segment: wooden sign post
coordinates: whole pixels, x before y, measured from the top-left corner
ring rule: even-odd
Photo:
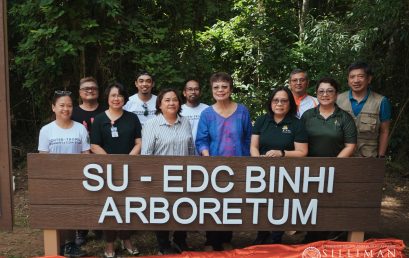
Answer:
[[[0,1],[0,77],[0,230],[12,230],[13,220],[12,212],[11,175],[11,141],[10,118],[9,92],[8,81],[8,72],[7,41],[7,24],[6,19],[7,15],[6,8],[6,1]]]
[[[59,235],[51,230],[68,229],[145,230],[210,230],[253,231],[257,230],[338,231],[365,232],[378,230],[384,169],[384,161],[379,159],[342,158],[285,158],[281,159],[240,157],[187,157],[104,155],[84,155],[28,154],[29,193],[30,197],[30,227],[50,230],[46,234]],[[354,239],[363,241],[363,234],[359,233],[360,239]]]

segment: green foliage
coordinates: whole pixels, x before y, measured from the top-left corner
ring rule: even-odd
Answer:
[[[20,121],[35,121],[31,139],[36,139],[39,125],[45,122],[50,113],[49,100],[54,90],[62,88],[76,92],[78,80],[85,75],[95,75],[103,89],[111,80],[120,80],[134,93],[134,74],[141,69],[147,69],[155,74],[157,90],[163,87],[181,87],[184,79],[195,77],[205,86],[211,73],[219,70],[231,73],[235,81],[236,91],[233,98],[249,107],[254,119],[263,112],[264,103],[273,88],[287,84],[289,74],[295,67],[308,70],[313,85],[322,76],[333,76],[347,89],[346,68],[352,61],[365,60],[373,66],[375,73],[373,88],[391,99],[394,107],[394,118],[390,148],[393,162],[399,162],[409,155],[409,148],[406,143],[409,139],[409,117],[404,115],[408,111],[409,88],[405,87],[409,80],[409,5],[404,1],[384,1],[356,0],[322,1],[310,0],[306,20],[300,21],[301,0],[234,0],[226,1],[204,0],[159,1],[105,0],[82,1],[76,0],[9,1],[9,35],[13,126],[21,129],[32,128]],[[210,102],[209,87],[205,87],[205,102]],[[300,38],[299,25],[304,22],[304,34]],[[310,93],[315,92],[311,86]]]

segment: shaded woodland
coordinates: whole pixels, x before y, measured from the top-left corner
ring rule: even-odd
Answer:
[[[310,93],[314,94],[315,81],[326,75],[334,77],[347,89],[346,76],[348,64],[358,60],[364,60],[371,64],[375,73],[372,89],[389,97],[393,105],[393,117],[388,158],[390,167],[406,176],[409,172],[409,104],[409,1],[365,0],[170,0],[36,0],[8,0],[8,32],[13,150],[18,164],[23,159],[25,153],[36,151],[38,132],[41,126],[49,120],[51,115],[50,101],[54,91],[58,89],[72,90],[76,98],[79,79],[84,76],[95,76],[103,90],[113,79],[124,83],[132,94],[136,91],[133,82],[136,71],[146,69],[153,73],[156,79],[156,92],[163,87],[182,88],[184,79],[194,77],[199,79],[204,89],[204,101],[211,103],[208,81],[211,72],[226,71],[233,75],[236,87],[235,100],[245,104],[251,111],[254,118],[263,112],[264,102],[273,88],[286,84],[291,70],[295,68],[308,70],[311,81]]]

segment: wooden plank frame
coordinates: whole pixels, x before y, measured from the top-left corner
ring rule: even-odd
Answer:
[[[82,155],[28,154],[29,193],[30,197],[30,227],[44,229],[72,229],[85,228],[89,229],[148,230],[229,230],[237,231],[256,230],[281,230],[320,231],[325,230],[365,232],[378,230],[384,170],[384,160],[369,158],[364,159],[358,158],[285,158],[281,159],[230,157],[174,157],[114,155]],[[199,224],[199,214],[192,223],[182,224],[174,219],[175,214],[183,219],[193,218],[193,206],[186,202],[176,208],[176,214],[172,209],[173,205],[182,198],[187,198],[197,204],[206,198],[218,199],[223,207],[227,207],[223,201],[242,200],[238,203],[231,203],[229,207],[240,209],[240,213],[229,210],[228,220],[241,219],[241,224],[219,224],[210,216],[204,216],[204,222]],[[231,190],[224,193],[217,192],[215,187],[208,187],[200,192],[187,192],[187,167],[192,165],[205,167],[210,179],[217,169],[224,165],[232,169],[234,175],[228,175],[227,170],[220,172],[214,181],[222,189],[230,183],[235,184]],[[249,188],[256,189],[259,183],[255,182],[247,185],[248,179],[246,172],[250,168],[255,171],[261,167],[266,173],[265,182],[268,187],[275,181],[272,192],[250,193]],[[259,204],[258,222],[254,223],[255,206],[246,198],[259,199],[273,199],[274,203],[272,215],[275,220],[283,217],[283,210],[288,210],[289,216],[284,223],[272,225],[267,218],[268,204]],[[318,206],[315,225],[310,219],[304,224],[300,223],[300,219],[295,215],[295,224],[291,221],[296,199],[300,203],[305,215],[307,207],[316,198]],[[170,218],[167,223],[155,222],[155,216],[151,216],[152,197],[164,198],[169,204]],[[146,223],[139,215],[131,214],[130,221],[126,222],[125,202],[127,197],[144,199],[147,206],[142,212],[150,222]],[[318,183],[311,182],[306,193],[301,190],[305,182],[306,168],[309,168],[309,177],[318,177],[321,168],[325,168],[324,193],[318,193]],[[285,168],[288,176],[295,181],[298,166],[300,175],[300,193],[295,192],[289,183],[282,176],[283,190],[279,192],[279,175],[280,167]],[[103,223],[98,222],[103,208],[108,202],[110,196],[123,220],[120,224],[114,216],[106,216]],[[169,176],[176,176],[168,184],[173,191],[183,187],[183,192],[164,192],[164,166],[177,166],[170,169]],[[112,166],[112,184],[120,187],[126,181],[128,186],[117,192],[110,190],[107,185],[108,181],[107,171],[108,165]],[[195,171],[191,178],[192,186],[200,186],[203,182],[203,174]],[[84,183],[96,188],[98,184],[95,175],[104,182],[104,187],[96,191],[90,191],[84,188]],[[328,193],[330,179],[329,174],[330,167],[334,168],[333,187],[332,193]],[[125,163],[128,168],[128,180],[123,180],[123,170]],[[129,207],[134,208],[142,207],[142,202],[132,201]],[[215,213],[219,218],[223,218],[223,208]],[[274,179],[270,180],[272,166],[276,171]],[[208,209],[213,203],[203,202]],[[289,206],[284,206],[285,199],[289,199]],[[89,170],[84,169],[91,164],[95,167]],[[84,170],[89,172],[88,179],[84,174]],[[102,168],[98,173],[96,167]],[[94,175],[94,179],[90,179],[90,175]]]
[[[11,140],[10,117],[9,92],[8,67],[8,58],[7,51],[8,53],[7,40],[7,20],[6,1],[0,1],[0,78],[0,230],[6,230],[11,231],[13,226],[12,195],[11,151]]]

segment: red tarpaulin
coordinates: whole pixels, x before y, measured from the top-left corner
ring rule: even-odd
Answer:
[[[164,257],[185,258],[225,258],[229,257],[274,258],[282,257],[295,258],[326,258],[353,258],[357,257],[370,258],[391,258],[395,257],[400,258],[407,258],[403,251],[405,246],[402,240],[392,239],[372,239],[361,243],[326,241],[320,241],[312,243],[299,245],[284,245],[280,244],[252,246],[246,248],[220,252],[187,252],[177,255],[169,255]],[[61,258],[61,256],[46,256],[40,258]],[[155,257],[159,258],[164,256],[148,256],[152,258]]]

